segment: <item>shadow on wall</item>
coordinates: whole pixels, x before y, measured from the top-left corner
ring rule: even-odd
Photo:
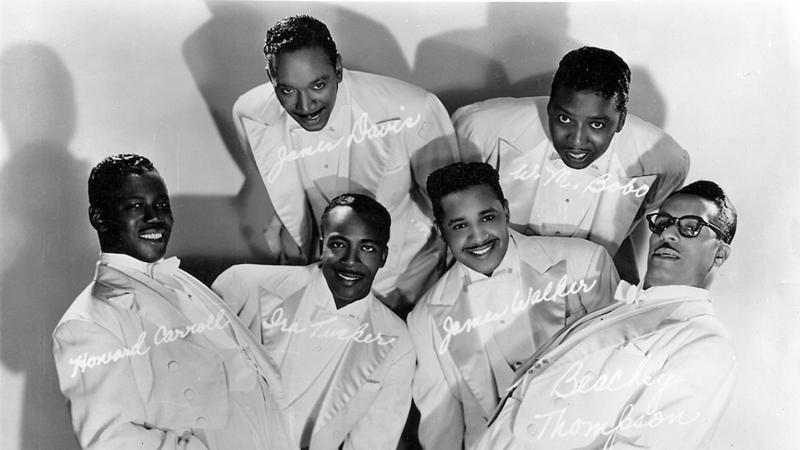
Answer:
[[[59,389],[51,347],[51,334],[58,320],[72,301],[91,280],[98,247],[88,221],[86,184],[90,167],[70,154],[69,144],[74,131],[76,115],[72,79],[60,57],[48,46],[31,42],[8,45],[0,57],[2,119],[10,146],[10,156],[0,172],[0,205],[3,232],[0,237],[3,259],[0,304],[0,360],[12,371],[25,374],[25,388],[22,396],[21,449],[77,449],[78,445],[70,424],[66,401]]]

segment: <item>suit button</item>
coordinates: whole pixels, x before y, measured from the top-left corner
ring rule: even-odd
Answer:
[[[204,427],[208,425],[208,420],[204,417],[201,416],[196,418],[196,424],[201,427]]]
[[[195,398],[195,394],[193,390],[189,388],[184,391],[184,395],[186,399],[191,400]]]
[[[178,369],[178,362],[173,360],[171,361],[169,361],[167,365],[169,370],[172,371],[177,371]]]
[[[537,428],[535,424],[532,423],[528,425],[526,431],[527,429],[528,434],[532,436],[535,436],[537,431]]]
[[[534,365],[535,370],[536,369],[540,369],[541,367],[541,362],[537,361]]]
[[[483,415],[482,419],[486,424],[489,420],[489,418],[484,416]]]

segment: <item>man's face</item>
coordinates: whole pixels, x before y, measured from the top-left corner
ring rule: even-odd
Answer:
[[[128,175],[123,177],[111,202],[106,208],[100,209],[93,206],[90,210],[90,220],[100,234],[102,251],[110,253],[120,253],[128,255],[145,262],[155,262],[164,256],[173,224],[173,219],[167,190],[164,182],[157,172],[150,171],[140,175]]]
[[[624,124],[625,115],[616,110],[616,96],[610,99],[606,99],[592,92],[575,90],[558,86],[550,99],[548,107],[549,127],[554,147],[562,160],[568,167],[579,170],[587,167],[605,153],[609,146],[615,133],[621,130]]]
[[[684,237],[678,231],[677,224],[673,224],[658,235],[653,233],[650,238],[648,266],[643,287],[670,285],[685,285],[704,288],[710,283],[710,274],[725,261],[728,255],[728,246],[718,239],[716,233],[704,225],[695,238]],[[661,206],[660,211],[677,218],[688,215],[695,215],[710,223],[717,213],[717,207],[712,202],[693,195],[679,194],[669,199]]]
[[[326,126],[335,103],[338,89],[338,84],[342,78],[342,66],[338,56],[336,64],[332,65],[329,58],[321,47],[310,47],[291,52],[281,52],[275,57],[272,83],[278,99],[282,106],[293,119],[307,131],[320,131]]]
[[[455,258],[460,262],[471,269],[490,276],[500,263],[505,255],[508,247],[508,208],[488,185],[476,185],[461,191],[451,193],[441,198],[443,217],[438,226],[443,237]]]
[[[378,270],[384,266],[388,252],[387,244],[381,238],[380,233],[363,220],[353,209],[347,206],[338,206],[331,209],[322,225],[323,233],[323,248],[320,265],[328,286],[338,306],[344,305],[363,298],[370,292],[373,280]]]

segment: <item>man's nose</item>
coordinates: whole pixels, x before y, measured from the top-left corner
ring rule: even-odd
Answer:
[[[583,144],[586,136],[586,132],[583,126],[579,125],[574,127],[570,136],[570,142],[572,145],[577,147]]]
[[[307,114],[311,112],[313,103],[313,100],[310,95],[299,92],[298,95],[298,99],[297,103],[298,109],[301,114]]]
[[[660,234],[660,239],[666,241],[675,241],[679,240],[680,236],[679,234],[677,220],[665,228]]]

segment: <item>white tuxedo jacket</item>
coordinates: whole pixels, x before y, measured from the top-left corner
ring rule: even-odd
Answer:
[[[508,199],[511,225],[514,229],[527,235],[537,234],[533,230],[554,221],[555,217],[534,217],[531,223],[531,212],[541,176],[547,178],[549,174],[544,173],[545,159],[555,152],[549,132],[547,109],[548,97],[498,98],[462,107],[454,113],[453,117],[463,161],[486,161],[498,170],[502,187]],[[629,236],[646,212],[656,209],[670,193],[682,185],[689,168],[689,154],[670,136],[653,125],[628,113],[623,129],[614,136],[607,152],[611,158],[608,172],[622,186],[632,182],[631,189],[640,189],[647,194],[639,197],[635,193],[609,189],[602,191],[587,239],[605,247],[611,256],[615,256],[623,240]]]
[[[563,331],[519,369],[517,387],[507,401],[478,448],[495,450],[512,449],[706,449],[731,396],[735,380],[736,360],[732,345],[723,326],[714,316],[708,290],[684,286],[664,286],[647,289],[637,303],[619,303],[587,316]]]
[[[493,352],[480,342],[476,329],[452,336],[446,352],[441,352],[440,347],[446,335],[445,320],[449,318],[462,324],[475,316],[469,305],[470,301],[493,301],[489,299],[469,299],[466,294],[462,270],[457,264],[451,268],[421,300],[409,316],[407,321],[419,359],[414,379],[414,399],[421,413],[419,436],[424,447],[438,450],[472,448],[485,430],[489,417],[513,380],[513,369],[503,360],[499,361],[491,356]],[[558,298],[554,301],[541,301],[519,312],[528,315],[536,343],[540,345],[568,323],[613,301],[613,294],[619,280],[611,259],[602,247],[587,241],[573,238],[527,237],[511,231],[511,235],[517,246],[523,290],[533,289],[544,292],[548,283],[557,283],[565,274],[569,284],[583,281],[592,288]]]
[[[436,169],[460,160],[454,131],[447,112],[435,95],[396,79],[367,73],[345,70],[336,101],[348,118],[353,129],[351,136],[333,147],[350,163],[340,165],[336,177],[337,192],[323,192],[328,199],[347,191],[369,194],[387,208],[392,219],[388,261],[374,281],[373,289],[383,297],[394,295],[403,299],[389,299],[389,304],[414,302],[441,272],[435,270],[444,254],[443,247],[432,231],[432,213],[425,189],[427,176]],[[268,245],[281,259],[282,263],[306,264],[318,258],[318,221],[311,209],[319,211],[325,206],[314,183],[323,175],[307,171],[305,161],[318,156],[323,147],[313,147],[315,152],[291,159],[285,155],[300,155],[302,149],[295,146],[289,128],[296,124],[279,103],[271,84],[265,83],[240,96],[233,108],[234,123],[244,150],[253,156],[276,214],[272,221],[264,226]],[[324,144],[325,134],[313,133]],[[364,130],[371,130],[365,138]]]
[[[205,445],[193,434],[208,429],[227,427],[230,403],[227,381],[230,376],[214,345],[200,332],[168,337],[159,328],[185,330],[193,324],[169,302],[177,300],[174,292],[144,275],[130,271],[124,272],[99,262],[94,280],[76,299],[59,322],[53,333],[53,349],[61,390],[70,402],[73,425],[81,446],[86,449],[206,449]],[[272,394],[266,392],[268,419],[264,424],[271,449],[292,449],[287,427],[272,397],[283,395],[277,366],[259,347],[258,342],[219,298],[199,281],[183,271],[183,279],[188,280],[196,290],[205,292],[212,303],[206,305],[211,310],[224,311],[240,345],[249,348],[249,355],[269,384]],[[120,349],[138,349],[137,354],[80,369],[75,363],[84,355],[90,358],[112,353]],[[261,445],[238,443],[244,449],[260,450]],[[145,340],[136,345],[143,334]]]
[[[366,313],[360,320],[363,330],[359,342],[353,339],[341,343],[345,347],[339,359],[314,354],[313,349],[299,349],[297,335],[287,331],[296,318],[313,316],[318,310],[317,299],[309,297],[312,283],[325,283],[318,265],[305,266],[237,265],[223,272],[213,284],[213,288],[240,316],[255,334],[261,337],[264,348],[280,365],[282,372],[292,367],[304,370],[327,365],[334,365],[333,377],[323,395],[313,426],[309,448],[313,450],[336,449],[343,444],[343,449],[393,449],[397,446],[411,404],[411,383],[416,357],[405,323],[373,296],[359,301],[368,301]],[[265,321],[272,323],[275,312],[280,309],[287,324],[286,328],[264,326]],[[301,381],[286,378],[284,391],[300,393],[305,390],[303,386],[288,386]],[[296,399],[286,395],[279,400],[282,405],[288,405]],[[382,339],[369,342],[369,335],[378,336]]]

